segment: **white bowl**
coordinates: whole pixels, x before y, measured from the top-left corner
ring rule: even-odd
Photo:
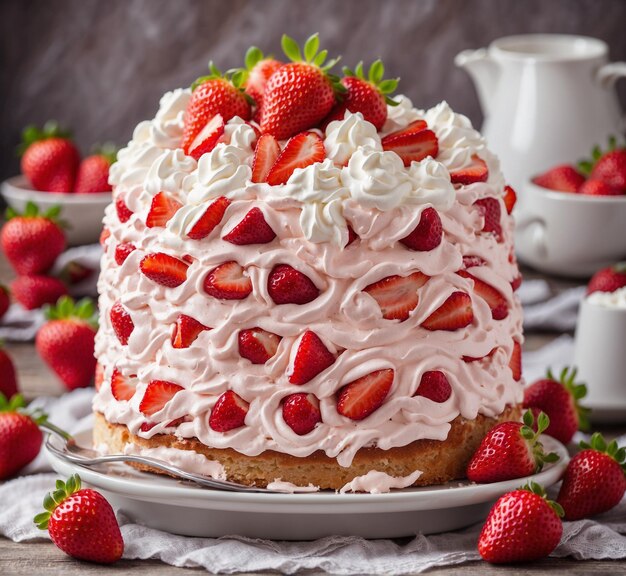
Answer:
[[[17,211],[23,211],[28,201],[33,201],[43,212],[56,205],[60,205],[62,209],[60,218],[68,224],[68,228],[65,230],[67,239],[69,245],[78,245],[89,244],[98,242],[102,227],[102,221],[105,209],[112,199],[112,192],[107,192],[83,194],[79,193],[60,193],[42,192],[34,190],[30,187],[25,177],[20,175],[8,179],[2,183],[1,189],[2,195],[8,204]]]
[[[596,271],[623,259],[626,255],[626,194],[621,196],[591,196],[553,191],[528,181],[520,192],[515,212],[516,222],[516,251],[521,261],[543,272],[571,277],[589,277]]]

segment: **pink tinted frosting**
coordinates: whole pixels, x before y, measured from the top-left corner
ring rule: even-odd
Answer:
[[[445,103],[428,112],[416,111],[405,97],[391,115],[384,130],[392,131],[416,118],[429,118],[440,139],[442,163],[429,158],[406,169],[373,147],[370,124],[356,115],[345,116],[355,131],[334,137],[341,163],[332,161],[333,149],[328,144],[326,167],[304,175],[295,173],[284,187],[250,183],[254,131],[236,117],[227,125],[227,140],[197,162],[175,147],[182,132],[182,113],[190,96],[188,90],[165,94],[155,120],[141,123],[110,173],[116,199],[122,197],[134,214],[127,223],[121,223],[112,204],[103,220],[111,235],[106,242],[99,285],[101,318],[95,353],[106,374],[93,406],[110,422],[126,424],[132,433],[147,438],[164,431],[173,419],[188,417],[174,429],[179,438],[197,438],[209,447],[232,448],[251,457],[269,450],[305,457],[320,449],[346,467],[363,446],[399,447],[420,439],[445,440],[456,416],[473,419],[479,414],[495,416],[522,399],[522,383],[514,380],[508,364],[515,340],[523,342],[521,306],[510,285],[519,273],[512,254],[513,224],[503,204],[503,180],[496,161],[465,117],[453,113]],[[386,368],[395,370],[393,385],[383,406],[358,423],[337,413],[336,392],[344,385],[371,372]],[[376,301],[362,289],[390,275],[407,276],[417,270],[431,277],[418,291],[419,305],[405,322],[384,319]],[[319,297],[305,305],[275,305],[267,291],[267,279],[275,264],[288,264],[307,275],[321,291]],[[306,330],[314,331],[338,358],[330,367],[301,387],[288,382],[298,340]],[[254,290],[245,300],[217,300],[204,293],[203,282],[209,270],[232,259],[244,266]],[[456,290],[471,295],[475,319],[470,326],[454,331],[427,331],[419,325]],[[192,259],[185,282],[174,289],[158,285],[139,272],[140,260],[154,251]],[[322,422],[307,435],[299,436],[282,420],[282,399],[296,392],[311,392],[319,398]],[[229,388],[251,404],[244,426],[224,433],[213,430],[207,420],[218,397]],[[282,336],[276,355],[264,365],[255,365],[238,354],[238,331],[255,326]],[[267,244],[236,246],[221,239],[254,207],[260,208],[278,238]],[[444,231],[442,244],[428,252],[411,251],[399,242],[419,223],[423,209],[433,206],[439,211]],[[138,408],[150,380],[168,380],[185,388],[149,420],[157,425],[146,432],[139,430],[146,418]],[[463,256],[479,256],[485,264],[468,269],[472,275],[496,288],[505,297],[509,311],[505,320],[494,320],[486,302],[474,292],[473,281],[455,273],[463,267]],[[220,225],[204,240],[192,240],[185,235],[212,201],[223,195],[231,201]],[[491,173],[488,182],[452,188],[447,168],[458,169],[471,161],[471,151],[487,160]],[[165,228],[146,228],[145,221],[153,196],[163,190],[184,205]],[[453,391],[448,400],[440,404],[415,394],[424,371],[444,371]],[[190,316],[209,327],[187,349],[176,349],[170,344],[173,327],[180,313]],[[483,197],[496,197],[501,207],[502,241],[482,232],[483,217],[473,202]],[[108,312],[118,300],[130,314],[135,327],[126,347],[118,342]],[[116,401],[109,382],[114,368],[138,384],[131,401]],[[137,247],[120,267],[114,260],[115,246],[124,241]],[[349,222],[360,239],[348,246],[342,222]],[[388,171],[367,171],[381,161]],[[462,357],[480,358],[492,354],[481,361],[465,362]],[[332,123],[326,135],[344,128]]]

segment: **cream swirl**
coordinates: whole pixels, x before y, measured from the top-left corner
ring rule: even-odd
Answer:
[[[341,183],[341,172],[329,158],[320,163],[316,163],[303,169],[296,169],[289,179],[283,191],[289,197],[297,200],[302,203],[300,218],[300,225],[306,239],[314,243],[327,242],[333,242],[341,246],[346,245],[348,238],[347,226],[343,213],[343,201],[349,194],[348,190]]]
[[[169,148],[173,149],[179,147],[183,133],[184,123],[184,115],[191,96],[191,89],[177,89],[163,95],[159,104],[159,109],[150,127],[150,133],[153,143],[161,148]]]
[[[184,189],[183,183],[191,173],[195,171],[197,167],[197,163],[192,157],[185,155],[181,149],[166,150],[157,158],[152,163],[144,179],[144,189],[151,197],[162,191],[177,195]]]
[[[251,158],[251,150],[230,144],[220,143],[210,152],[202,156],[198,162],[197,179],[188,196],[189,203],[197,205],[219,196],[236,197],[246,186],[252,175],[250,164]]]
[[[381,151],[382,147],[380,138],[374,125],[364,119],[363,115],[359,113],[354,114],[347,111],[345,114],[344,119],[330,122],[326,130],[326,136],[324,143],[327,156],[336,164],[340,166],[346,165],[351,157],[358,149],[367,148],[374,150]]]

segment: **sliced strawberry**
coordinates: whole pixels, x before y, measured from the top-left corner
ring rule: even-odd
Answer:
[[[515,191],[511,186],[507,185],[504,190],[505,190],[505,194],[503,200],[508,214],[511,214],[516,203],[517,199],[517,195]]]
[[[167,223],[176,213],[182,206],[182,204],[164,192],[160,192],[153,197],[150,209],[146,219],[146,225],[148,228],[159,227],[164,227]]]
[[[523,280],[523,276],[519,273],[511,282],[511,286],[513,291],[514,291],[518,290],[521,285]]]
[[[110,238],[111,234],[110,229],[109,231],[108,227],[103,227],[103,228],[100,235],[99,240],[100,245],[104,247],[108,239]]]
[[[518,341],[514,341],[512,354],[509,362],[509,366],[511,369],[514,380],[519,381],[522,375],[522,350],[521,345]]]
[[[303,393],[296,393],[286,397],[283,403],[282,410],[283,419],[294,432],[299,435],[305,435],[312,431],[322,420],[319,405],[319,401],[315,395]]]
[[[405,127],[389,134],[385,137],[387,138],[391,137],[392,138],[396,137],[401,136],[413,135],[423,131],[428,128],[426,121],[419,119],[410,123]]]
[[[226,432],[240,427],[245,424],[245,418],[249,409],[249,404],[232,390],[228,390],[219,397],[212,410],[209,419],[209,426],[214,430],[220,432]]]
[[[486,262],[483,258],[473,255],[467,255],[463,257],[463,269],[467,269],[473,267],[485,266]]]
[[[308,382],[335,362],[335,356],[326,347],[318,335],[308,329],[301,339],[293,364],[293,371],[289,377],[289,382],[293,384],[301,385]]]
[[[480,280],[462,269],[456,273],[460,276],[473,280],[474,284],[474,291],[487,302],[491,310],[493,319],[498,320],[502,320],[508,316],[508,304],[506,298],[497,290],[492,286]]]
[[[417,251],[430,251],[437,247],[441,242],[443,234],[442,223],[438,213],[433,207],[428,207],[422,213],[419,222],[415,229],[406,237],[399,241],[410,249]]]
[[[484,360],[492,358],[498,348],[496,347],[495,347],[487,354],[481,357],[477,357],[467,356],[466,355],[462,356],[462,360],[467,363],[470,363]]]
[[[118,216],[118,218],[121,223],[125,223],[129,220],[133,213],[128,207],[122,197],[118,197],[115,202],[116,211]]]
[[[136,248],[132,243],[119,243],[115,249],[115,253],[114,257],[117,264],[121,266],[125,261],[128,257]]]
[[[134,395],[136,389],[135,385],[123,376],[119,370],[114,369],[111,380],[111,390],[115,399],[119,401],[129,401]]]
[[[353,420],[362,420],[371,414],[383,404],[391,388],[394,377],[394,371],[391,369],[383,369],[366,375],[344,386],[339,390],[337,400],[337,409],[338,413]]]
[[[273,230],[267,223],[261,210],[257,207],[251,209],[237,225],[227,234],[222,238],[226,241],[236,245],[264,244],[271,242],[276,236]]]
[[[451,180],[452,184],[456,184],[467,185],[479,182],[485,182],[488,180],[489,174],[488,168],[486,162],[476,155],[473,155],[471,164],[464,168],[450,172]]]
[[[200,218],[194,225],[187,235],[190,238],[196,240],[201,240],[208,236],[222,220],[223,217],[226,210],[230,204],[230,202],[226,197],[221,196],[211,203]]]
[[[278,142],[274,136],[270,134],[264,134],[258,139],[253,160],[251,181],[257,183],[266,182],[268,174],[275,163],[281,151]]]
[[[245,273],[244,268],[235,261],[230,261],[219,266],[210,271],[204,281],[204,290],[209,295],[219,299],[232,300],[238,300],[245,299],[252,291],[252,283],[249,277]]]
[[[291,303],[299,305],[309,303],[318,297],[320,292],[313,282],[303,273],[286,264],[279,264],[274,267],[271,272],[268,279],[268,292],[273,301],[277,304],[287,304]]]
[[[359,237],[350,225],[347,226],[348,232],[348,241],[346,245],[346,247],[350,245],[358,239],[359,239]]]
[[[158,252],[150,254],[142,259],[140,266],[141,272],[148,278],[154,282],[170,288],[177,287],[184,283],[187,278],[187,271],[189,264],[166,254]]]
[[[423,374],[418,388],[415,395],[427,398],[437,403],[442,403],[447,401],[451,395],[452,391],[451,387],[444,373],[438,370],[434,371],[428,371]]]
[[[134,329],[134,323],[129,313],[124,308],[120,302],[116,302],[112,307],[110,313],[110,320],[114,331],[118,339],[122,345],[128,345],[128,340]]]
[[[102,365],[98,361],[96,364],[94,376],[94,385],[96,392],[100,391],[100,389],[104,380],[104,369]]]
[[[367,286],[364,291],[374,298],[380,306],[384,319],[397,319],[403,321],[407,319],[418,304],[418,299],[417,290],[421,287],[428,281],[429,277],[420,272],[415,272],[410,275],[405,277],[395,275],[384,278],[377,282]]]
[[[167,428],[172,428],[177,427],[184,422],[191,421],[188,417],[184,416],[173,420],[166,425]],[[156,422],[144,421],[140,427],[140,431],[144,432],[148,432],[158,424]]]
[[[139,408],[142,413],[147,416],[151,416],[161,410],[174,396],[177,393],[184,388],[171,382],[159,380],[154,380],[149,383],[146,389],[143,399],[141,401]]]
[[[473,312],[471,299],[469,295],[463,292],[458,291],[452,293],[444,303],[436,310],[422,323],[422,327],[430,331],[438,330],[453,331],[467,326],[472,323],[474,317]]]
[[[481,212],[484,218],[483,232],[493,233],[499,241],[502,239],[501,214],[501,209],[499,201],[496,198],[490,197],[477,200],[474,204]]]
[[[304,168],[317,162],[322,162],[326,156],[323,140],[320,136],[313,132],[303,132],[292,137],[287,143],[267,175],[267,183],[271,185],[276,185],[285,184],[296,168]]]
[[[399,155],[406,167],[410,166],[412,162],[418,162],[429,156],[435,159],[439,151],[438,140],[434,132],[428,129],[399,135],[390,134],[381,140],[384,151],[392,151]]]
[[[210,330],[210,328],[191,317],[184,314],[180,314],[175,323],[171,341],[173,347],[178,349],[187,348],[194,342],[201,332],[206,330]]]
[[[223,136],[225,127],[224,119],[220,114],[216,114],[199,132],[189,147],[189,155],[198,161],[202,155],[213,150]]]
[[[264,364],[275,355],[279,344],[282,338],[274,333],[269,332],[257,327],[249,329],[241,330],[238,337],[238,346],[240,356],[247,359],[254,364]]]

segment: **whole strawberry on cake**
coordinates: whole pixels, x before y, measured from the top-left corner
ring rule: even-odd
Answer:
[[[292,38],[282,37],[286,63],[265,57],[257,47],[248,51],[245,68],[223,74],[214,66],[190,88],[164,94],[154,120],[141,122],[111,169],[114,201],[106,212],[100,293],[100,327],[96,340],[99,389],[94,401],[96,446],[104,450],[157,457],[196,472],[250,485],[374,491],[439,483],[464,476],[467,463],[487,431],[501,421],[517,419],[523,395],[521,373],[522,311],[514,291],[521,282],[513,251],[512,189],[506,187],[496,159],[467,118],[453,112],[445,102],[425,111],[414,108],[408,97],[392,96],[398,80],[385,79],[381,61],[344,70],[343,79],[329,73],[333,65],[314,34],[301,49]]]

